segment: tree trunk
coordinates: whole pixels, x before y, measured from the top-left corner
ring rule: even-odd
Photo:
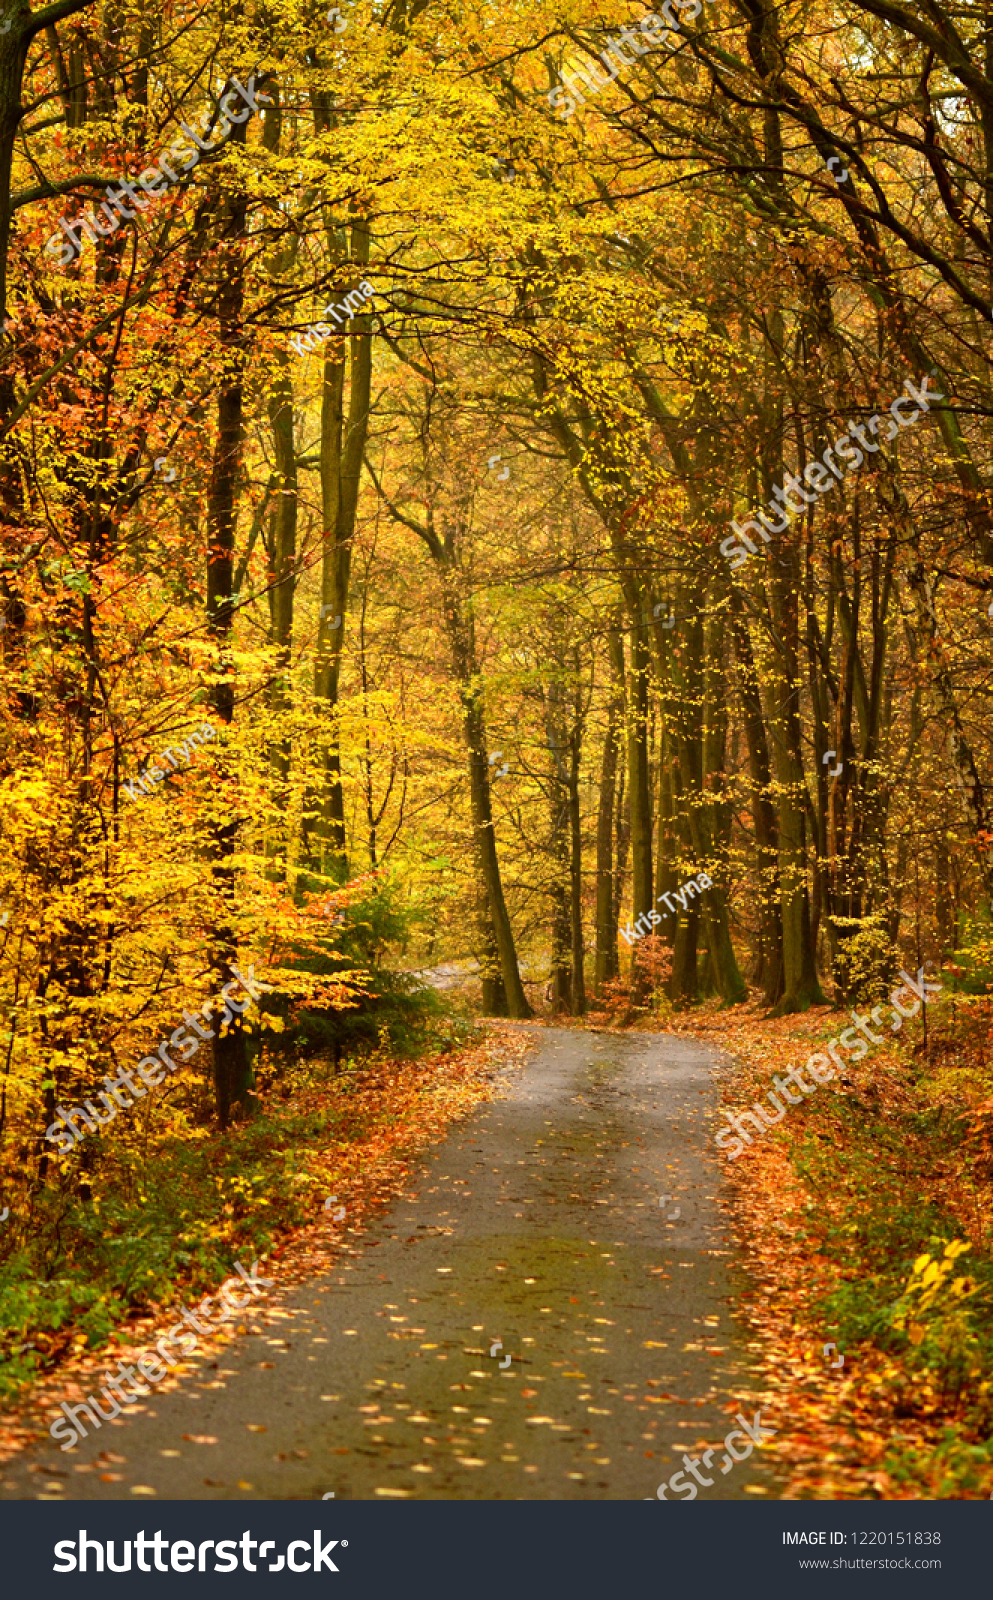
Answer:
[[[725,897],[717,875],[720,870],[715,849],[715,807],[724,760],[724,685],[723,636],[716,618],[707,639],[709,657],[705,671],[703,611],[705,592],[702,580],[687,598],[680,592],[680,638],[677,646],[665,644],[665,634],[656,640],[659,663],[667,661],[671,710],[670,722],[677,753],[681,793],[684,797],[681,819],[688,835],[689,853],[697,870],[705,870],[714,881],[696,904],[705,930],[715,981],[726,1004],[739,1003],[747,998],[747,988],[741,976],[732,945]],[[692,962],[695,970],[695,932]]]
[[[533,1014],[521,981],[513,935],[501,881],[492,814],[486,734],[471,607],[464,607],[460,590],[462,575],[457,566],[456,537],[447,536],[443,544],[431,527],[421,533],[441,571],[445,618],[463,711],[463,731],[468,760],[471,813],[475,847],[488,902],[489,915],[510,1017],[525,1018]]]
[[[700,916],[698,904],[694,901],[688,903],[686,911],[677,913],[674,941],[672,978],[669,987],[670,998],[685,1005],[695,1004],[699,997],[699,986],[697,952]]]
[[[8,28],[0,37],[0,330],[3,325],[7,307],[6,288],[12,217],[11,175],[13,151],[25,109],[21,100],[24,68],[30,44],[37,34],[47,27],[53,34],[55,22],[95,6],[94,0],[56,0],[33,15],[26,4],[16,14],[7,16]]]
[[[619,761],[617,795],[615,807],[616,843],[616,861],[612,897],[612,920],[614,932],[613,951],[615,962],[618,966],[618,933],[621,906],[624,896],[628,854],[630,842],[630,824],[628,798],[626,791],[626,762]]]
[[[733,640],[739,665],[738,687],[748,756],[752,793],[752,813],[756,850],[756,875],[758,880],[759,932],[755,980],[762,988],[762,1002],[768,1007],[775,1005],[784,993],[783,945],[778,858],[778,829],[769,752],[757,675],[749,632],[743,616],[740,592],[731,584],[731,619]]]
[[[648,684],[650,661],[645,627],[639,618],[632,627],[628,702],[627,747],[631,836],[633,920],[653,909],[652,890],[652,824],[648,753]]]
[[[345,634],[351,558],[363,458],[368,432],[372,366],[372,320],[370,312],[358,311],[350,324],[348,343],[349,398],[346,417],[344,398],[346,360],[344,334],[333,336],[326,346],[322,399],[320,455],[324,541],[321,602],[313,695],[328,706],[328,731],[322,738],[319,756],[320,774],[316,789],[308,795],[304,825],[305,857],[309,870],[342,881],[348,874],[337,711],[341,661]],[[354,264],[354,288],[369,260],[369,234],[367,221],[357,217],[352,223],[350,262]],[[337,241],[329,224],[329,242],[333,249]]]
[[[651,790],[649,771],[649,705],[648,682],[649,658],[644,617],[640,611],[633,611],[628,679],[626,745],[628,779],[633,911],[632,922],[653,909],[652,891],[653,884]],[[635,1005],[645,1004],[648,993],[648,979],[632,960],[631,997]],[[636,604],[641,604],[640,593]]]
[[[582,915],[582,833],[580,795],[580,763],[582,743],[582,725],[577,715],[571,742],[571,759],[569,773],[568,797],[570,859],[571,967],[572,1015],[581,1016],[586,1012],[585,955]]]
[[[219,721],[229,727],[233,721],[235,665],[231,645],[234,612],[232,585],[237,512],[237,480],[244,435],[244,246],[247,203],[244,194],[236,194],[223,203],[221,230],[224,247],[218,290],[219,341],[220,345],[217,435],[208,500],[207,626],[215,647],[218,679],[210,689],[210,704]],[[223,735],[216,745],[216,786],[209,844],[215,902],[212,959],[216,992],[233,979],[238,955],[235,858],[241,824],[236,774]],[[211,1013],[216,1026],[213,1053],[216,1108],[221,1128],[227,1129],[234,1104],[252,1110],[252,1078],[246,1038],[239,1018],[232,1021],[222,1037],[218,1012]],[[244,141],[244,125],[234,130],[234,137]]]
[[[477,954],[481,978],[481,1001],[483,1014],[487,1016],[508,1016],[508,1010],[506,993],[500,969],[498,952],[490,918],[486,891],[482,875],[482,864],[477,855],[476,919],[479,948]]]
[[[274,353],[274,370],[269,402],[269,416],[273,435],[276,485],[274,503],[269,522],[270,640],[276,651],[268,702],[276,725],[287,717],[292,707],[291,659],[296,571],[296,548],[298,493],[293,418],[293,391],[286,351],[279,349]],[[291,744],[288,728],[269,744],[269,759],[273,788],[266,830],[265,852],[267,859],[266,876],[272,881],[285,881],[289,848],[286,820],[288,811]]]
[[[491,808],[484,722],[477,689],[470,681],[461,684],[464,734],[469,760],[470,797],[472,819],[509,1015],[514,1018],[525,1018],[533,1014],[521,981],[513,935],[502,887]]]
[[[619,745],[619,726],[623,713],[623,688],[615,670],[614,682],[607,709],[607,726],[604,739],[597,811],[594,991],[600,995],[605,982],[618,975],[617,922],[614,906],[613,833]],[[620,637],[611,633],[611,656],[620,651]]]
[[[676,922],[665,901],[665,894],[672,898],[675,888],[682,882],[674,864],[680,854],[674,787],[674,770],[675,758],[672,739],[663,726],[659,749],[658,791],[659,795],[659,818],[656,853],[656,895],[657,907],[663,914],[663,920],[656,931],[671,947],[675,944]]]
[[[798,607],[800,576],[796,550],[782,543],[769,551],[774,622],[779,648],[773,662],[770,723],[776,760],[779,795],[779,866],[783,937],[784,993],[772,1012],[777,1016],[801,1011],[816,1003],[825,1003],[817,977],[807,876],[808,868],[806,825],[809,800],[802,757],[802,733],[799,714],[800,684],[798,669]]]

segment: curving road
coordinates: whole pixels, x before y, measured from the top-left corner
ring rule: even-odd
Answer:
[[[727,1243],[708,1117],[717,1100],[716,1057],[705,1045],[665,1034],[618,1036],[544,1028],[524,1069],[503,1074],[499,1099],[480,1108],[429,1154],[405,1198],[352,1241],[329,1276],[299,1286],[249,1318],[250,1331],[225,1349],[222,1368],[203,1366],[171,1393],[158,1393],[148,1411],[105,1426],[67,1454],[52,1446],[2,1468],[1,1498],[122,1499],[136,1492],[177,1499],[455,1498],[460,1499],[642,1499],[708,1446],[716,1448],[700,1498],[735,1499],[777,1489],[771,1462],[756,1452],[722,1476],[723,1439],[737,1410],[751,1423],[762,1381],[751,1366],[745,1334],[732,1320],[735,1258]]]

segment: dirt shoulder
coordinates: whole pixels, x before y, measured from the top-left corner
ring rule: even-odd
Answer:
[[[735,1136],[726,1137],[722,1165],[734,1191],[734,1222],[755,1285],[741,1306],[762,1341],[768,1385],[780,1395],[778,1414],[793,1420],[770,1447],[792,1474],[784,1498],[989,1498],[993,1492],[993,1445],[990,1441],[993,1358],[990,1177],[993,1074],[989,1059],[990,1001],[947,993],[927,1011],[928,1041],[917,1018],[809,1094],[803,1093],[761,1137],[744,1121],[753,1141],[731,1159]],[[801,1016],[769,1020],[753,1005],[727,1010],[709,1009],[669,1020],[672,1030],[718,1045],[732,1058],[723,1089],[726,1110],[737,1116],[758,1103],[777,1115],[766,1096],[784,1076],[851,1024],[851,1017],[822,1006]]]

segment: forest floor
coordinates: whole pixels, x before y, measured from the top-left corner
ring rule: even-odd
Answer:
[[[494,1036],[515,1065],[501,1073],[495,1102],[469,1111],[417,1167],[393,1171],[379,1216],[356,1214],[350,1190],[347,1224],[331,1236],[324,1228],[283,1254],[275,1286],[236,1330],[155,1391],[154,1397],[64,1453],[39,1434],[4,1467],[3,1498],[116,1499],[142,1494],[170,1498],[654,1498],[657,1484],[680,1468],[682,1452],[718,1451],[738,1412],[767,1429],[789,1425],[767,1411],[767,1386],[747,1337],[729,1309],[742,1287],[718,1194],[718,1166],[708,1137],[721,1075],[711,1048],[670,1035],[601,1036],[571,1029],[521,1027]],[[777,1473],[765,1446],[699,1491],[709,1499],[778,1494]],[[97,1365],[49,1388],[47,1416],[64,1394],[77,1401],[98,1384]]]
[[[790,1420],[768,1449],[789,1472],[784,1498],[993,1499],[993,1269],[990,1246],[993,1239],[993,1072],[990,1000],[947,991],[928,1011],[926,1042],[919,1018],[798,1106],[734,1160],[720,1159],[734,1192],[735,1235],[745,1255],[752,1286],[741,1305],[763,1347],[763,1365],[777,1414]],[[850,1025],[851,1018],[824,1006],[772,1021],[755,1003],[728,1011],[714,1003],[665,1022],[683,1036],[720,1044],[734,1058],[735,1072],[725,1080],[725,1105],[737,1113],[764,1097],[773,1080]],[[907,1288],[927,1255],[941,1263],[955,1241],[966,1246],[926,1310]]]

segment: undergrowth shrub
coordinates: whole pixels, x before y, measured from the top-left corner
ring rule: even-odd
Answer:
[[[395,1056],[410,1058],[428,1049],[441,1050],[461,1047],[472,1033],[472,1023],[458,1015],[436,990],[409,973],[384,965],[386,955],[405,951],[415,924],[423,920],[424,912],[402,902],[399,889],[387,879],[370,880],[360,898],[344,898],[340,910],[333,910],[325,928],[309,926],[305,945],[283,957],[284,967],[326,978],[345,973],[357,975],[358,991],[348,1005],[291,1004],[287,996],[274,989],[259,1003],[263,1011],[283,1018],[283,1031],[266,1036],[262,1080],[272,1082],[286,1065],[327,1055],[338,1066],[342,1058],[363,1057],[385,1049]]]

